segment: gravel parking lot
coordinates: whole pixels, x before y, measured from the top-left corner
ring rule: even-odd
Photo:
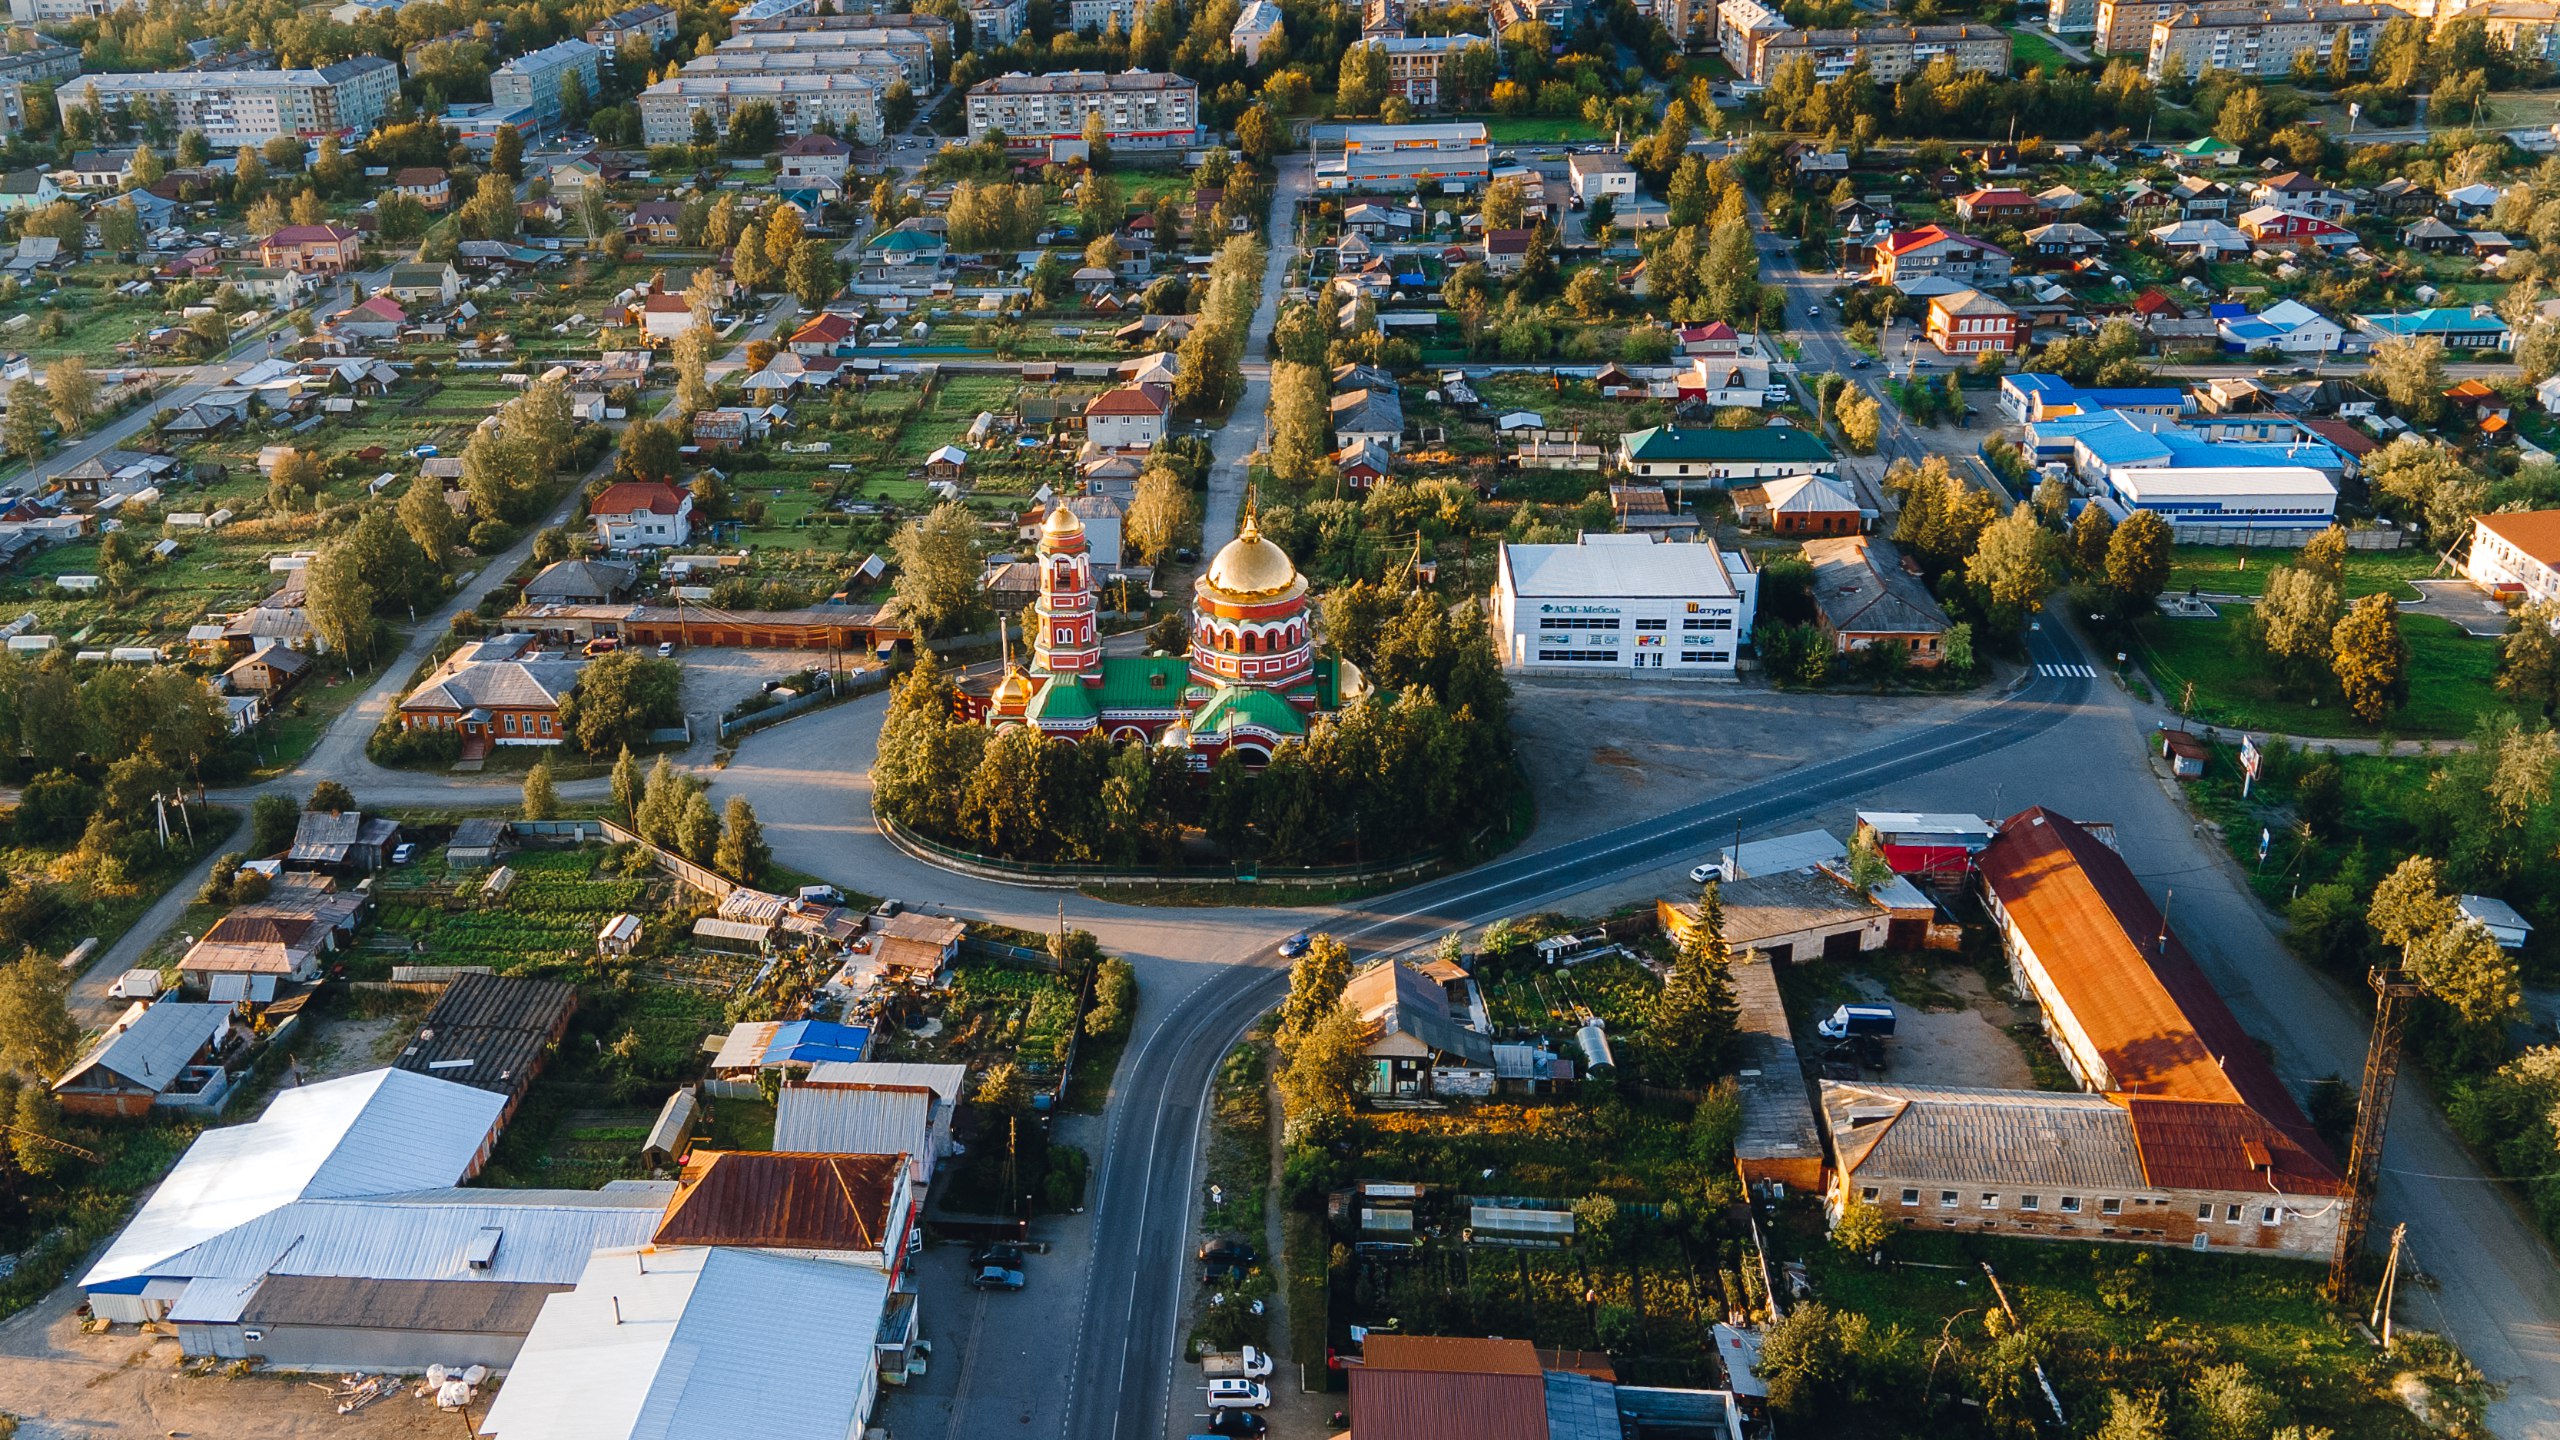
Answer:
[[[1897,1033],[1885,1047],[1886,1083],[2026,1090],[2035,1088],[2032,1069],[2005,1026],[2035,1021],[2033,1008],[2014,1004],[1990,990],[1977,970],[1958,964],[1938,968],[1927,978],[1964,1001],[1962,1008],[1932,1011],[1897,1003]],[[1889,1000],[1884,984],[1861,976],[1856,987],[1873,999]]]
[[[1665,682],[1513,675],[1514,730],[1537,804],[1537,826],[1524,849],[1568,842],[1625,824],[1629,818],[1687,806],[1849,748],[1865,746],[1898,731],[1931,725],[1981,707],[1990,690],[1953,698],[1783,693],[1755,683]],[[1576,898],[1576,911],[1594,911],[1690,890],[1688,867],[1713,856],[1702,855]]]

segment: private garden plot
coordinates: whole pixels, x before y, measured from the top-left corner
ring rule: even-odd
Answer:
[[[0,346],[26,353],[39,369],[51,358],[77,354],[95,367],[120,361],[119,347],[151,328],[182,323],[178,312],[168,309],[158,297],[128,297],[115,294],[111,287],[143,272],[123,270],[86,272],[81,278],[34,282],[15,299],[0,303]]]
[[[1486,1245],[1428,1245],[1407,1258],[1355,1256],[1337,1275],[1333,1309],[1340,1324],[1391,1327],[1411,1334],[1494,1335],[1529,1339],[1539,1346],[1610,1352],[1621,1383],[1697,1386],[1720,1382],[1711,1327],[1727,1315],[1725,1279],[1732,1276],[1739,1295],[1740,1245],[1730,1240],[1668,1232],[1657,1219],[1621,1212],[1608,1242],[1561,1251]]]
[[[486,965],[501,974],[551,963],[572,963],[593,952],[595,935],[606,920],[621,912],[648,913],[647,899],[654,882],[602,874],[605,850],[581,848],[572,850],[516,852],[504,862],[516,873],[516,881],[502,898],[481,899],[479,891],[489,872],[464,870],[444,874],[429,866],[409,871],[415,883],[385,884],[378,934],[410,941],[414,952],[401,963],[437,965]]]
[[[1639,1034],[1659,994],[1661,981],[1642,962],[1620,953],[1565,967],[1540,964],[1531,953],[1524,952],[1510,958],[1484,961],[1477,971],[1497,1033],[1508,1035],[1563,1035],[1580,1026],[1586,1013],[1600,1018],[1614,1041]]]

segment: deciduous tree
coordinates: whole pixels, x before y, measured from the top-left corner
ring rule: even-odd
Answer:
[[[83,1031],[68,1007],[70,977],[52,959],[32,949],[0,968],[0,1070],[50,1085],[78,1059]]]
[[[1145,564],[1154,565],[1183,542],[1197,523],[1197,509],[1188,487],[1170,470],[1154,466],[1140,476],[1127,515],[1125,528],[1129,544]]]
[[[1300,1036],[1340,1005],[1344,989],[1353,974],[1349,948],[1328,933],[1311,936],[1306,951],[1291,962],[1289,990],[1280,1007],[1275,1036],[1283,1049],[1293,1048]]]
[[[522,784],[522,818],[528,821],[548,821],[558,817],[559,803],[549,760],[545,758],[528,770]]]
[[[947,502],[898,530],[890,545],[898,570],[893,582],[893,600],[900,617],[924,636],[936,637],[961,631],[980,616],[983,602],[979,545],[981,530],[974,516],[958,502]]]
[[[2118,596],[2121,608],[2128,613],[2148,608],[2166,588],[2171,568],[2171,538],[2169,525],[2149,509],[2135,509],[2114,531],[2108,545],[2105,575],[2108,587]],[[2086,507],[2087,511],[2100,508],[2093,503]]]
[[[2351,710],[2363,724],[2376,728],[2406,703],[2409,650],[2400,629],[2397,602],[2391,596],[2376,594],[2357,599],[2333,631],[2334,653],[2331,664]]]
[[[750,802],[744,796],[732,796],[726,803],[721,834],[715,858],[715,868],[725,875],[750,886],[761,884],[772,857],[771,847],[764,839],[759,821]]]

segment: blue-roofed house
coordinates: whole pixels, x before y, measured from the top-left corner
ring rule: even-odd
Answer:
[[[2246,353],[2261,349],[2273,349],[2289,354],[2322,354],[2336,352],[2343,347],[2345,327],[2296,300],[2286,300],[2254,315],[2222,316],[2222,306],[2214,307],[2224,348],[2231,353]]]
[[[2442,307],[2402,313],[2356,315],[2356,328],[2378,339],[2426,337],[2439,340],[2447,349],[2504,350],[2513,344],[2510,329],[2484,306],[2470,307]]]
[[[2190,412],[2194,405],[2184,390],[2176,387],[2083,388],[2060,376],[2044,374],[2022,374],[2002,378],[2001,410],[2014,422],[2029,423],[2059,416],[2113,411],[2174,417]]]

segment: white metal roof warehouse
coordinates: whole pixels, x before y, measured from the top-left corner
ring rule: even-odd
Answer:
[[[2107,472],[2110,496],[2126,509],[2149,509],[2175,524],[2201,524],[2293,526],[2324,524],[2335,514],[2337,485],[2319,469],[2300,466],[2236,467],[2116,467]]]

